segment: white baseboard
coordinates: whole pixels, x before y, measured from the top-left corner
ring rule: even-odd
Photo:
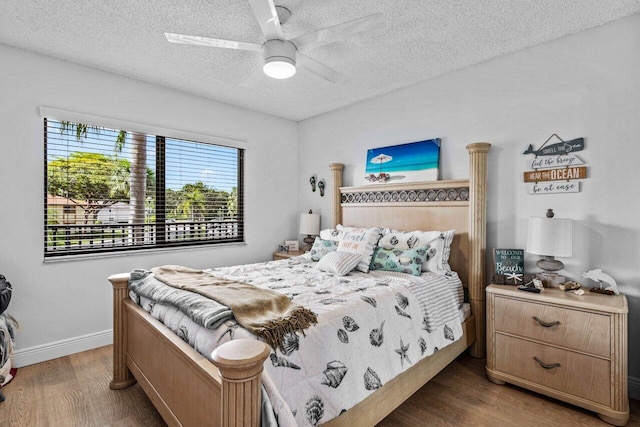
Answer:
[[[628,376],[628,387],[629,397],[632,399],[636,400],[640,400],[640,378]]]
[[[108,345],[113,344],[113,331],[110,329],[103,331],[94,333],[28,348],[17,350],[13,353],[12,360],[12,366],[18,368],[65,356],[84,351]]]

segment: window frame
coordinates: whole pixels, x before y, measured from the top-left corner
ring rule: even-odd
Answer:
[[[247,147],[243,141],[147,125],[142,125],[130,122],[71,112],[44,107],[39,107],[44,126],[44,219],[43,248],[45,260],[101,256],[124,255],[129,254],[133,251],[150,251],[195,248],[205,246],[216,246],[245,244],[245,228],[246,222],[244,204],[245,151]],[[156,203],[155,210],[155,222],[150,224],[150,229],[155,229],[152,243],[140,244],[129,242],[120,246],[102,246],[96,245],[85,249],[68,247],[58,250],[52,250],[48,240],[48,230],[53,227],[47,223],[50,207],[47,198],[48,188],[48,159],[47,120],[68,121],[75,123],[84,123],[100,128],[123,129],[132,132],[155,136],[156,164],[156,185],[154,197]],[[195,240],[171,240],[167,238],[166,206],[165,202],[166,188],[165,164],[166,160],[165,143],[166,139],[237,149],[237,189],[236,193],[237,201],[236,227],[237,237],[225,238],[199,238]]]

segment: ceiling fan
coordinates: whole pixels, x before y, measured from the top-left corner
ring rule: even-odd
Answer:
[[[382,25],[381,19],[382,14],[375,14],[289,39],[285,38],[281,27],[291,16],[290,10],[282,6],[275,6],[273,0],[248,0],[257,19],[266,40],[263,44],[171,33],[165,33],[167,40],[172,43],[176,43],[253,51],[262,53],[263,63],[249,74],[247,78],[242,82],[240,86],[251,86],[259,80],[263,71],[267,76],[277,79],[285,79],[293,76],[298,66],[332,83],[339,83],[346,80],[345,76],[301,53],[310,48],[342,40],[354,34],[374,29]]]

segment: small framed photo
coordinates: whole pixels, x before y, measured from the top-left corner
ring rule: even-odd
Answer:
[[[299,243],[296,239],[296,241],[285,241],[285,245],[288,246],[288,250],[291,251],[298,251],[299,249]]]
[[[278,252],[284,253],[288,253],[289,251],[289,247],[285,244],[280,244],[278,248]]]

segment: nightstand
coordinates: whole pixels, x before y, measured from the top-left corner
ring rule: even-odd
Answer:
[[[519,290],[514,286],[491,285],[486,288],[487,300],[487,359],[486,372],[489,379],[496,384],[511,383],[596,412],[602,420],[614,425],[625,425],[629,417],[629,407],[627,379],[627,300],[623,295],[611,296],[586,292],[581,296],[554,288],[546,288],[539,294]]]
[[[284,252],[279,252],[277,251],[273,253],[273,260],[279,260],[286,259],[304,254],[305,253],[302,249],[297,251],[289,251],[288,253]]]

